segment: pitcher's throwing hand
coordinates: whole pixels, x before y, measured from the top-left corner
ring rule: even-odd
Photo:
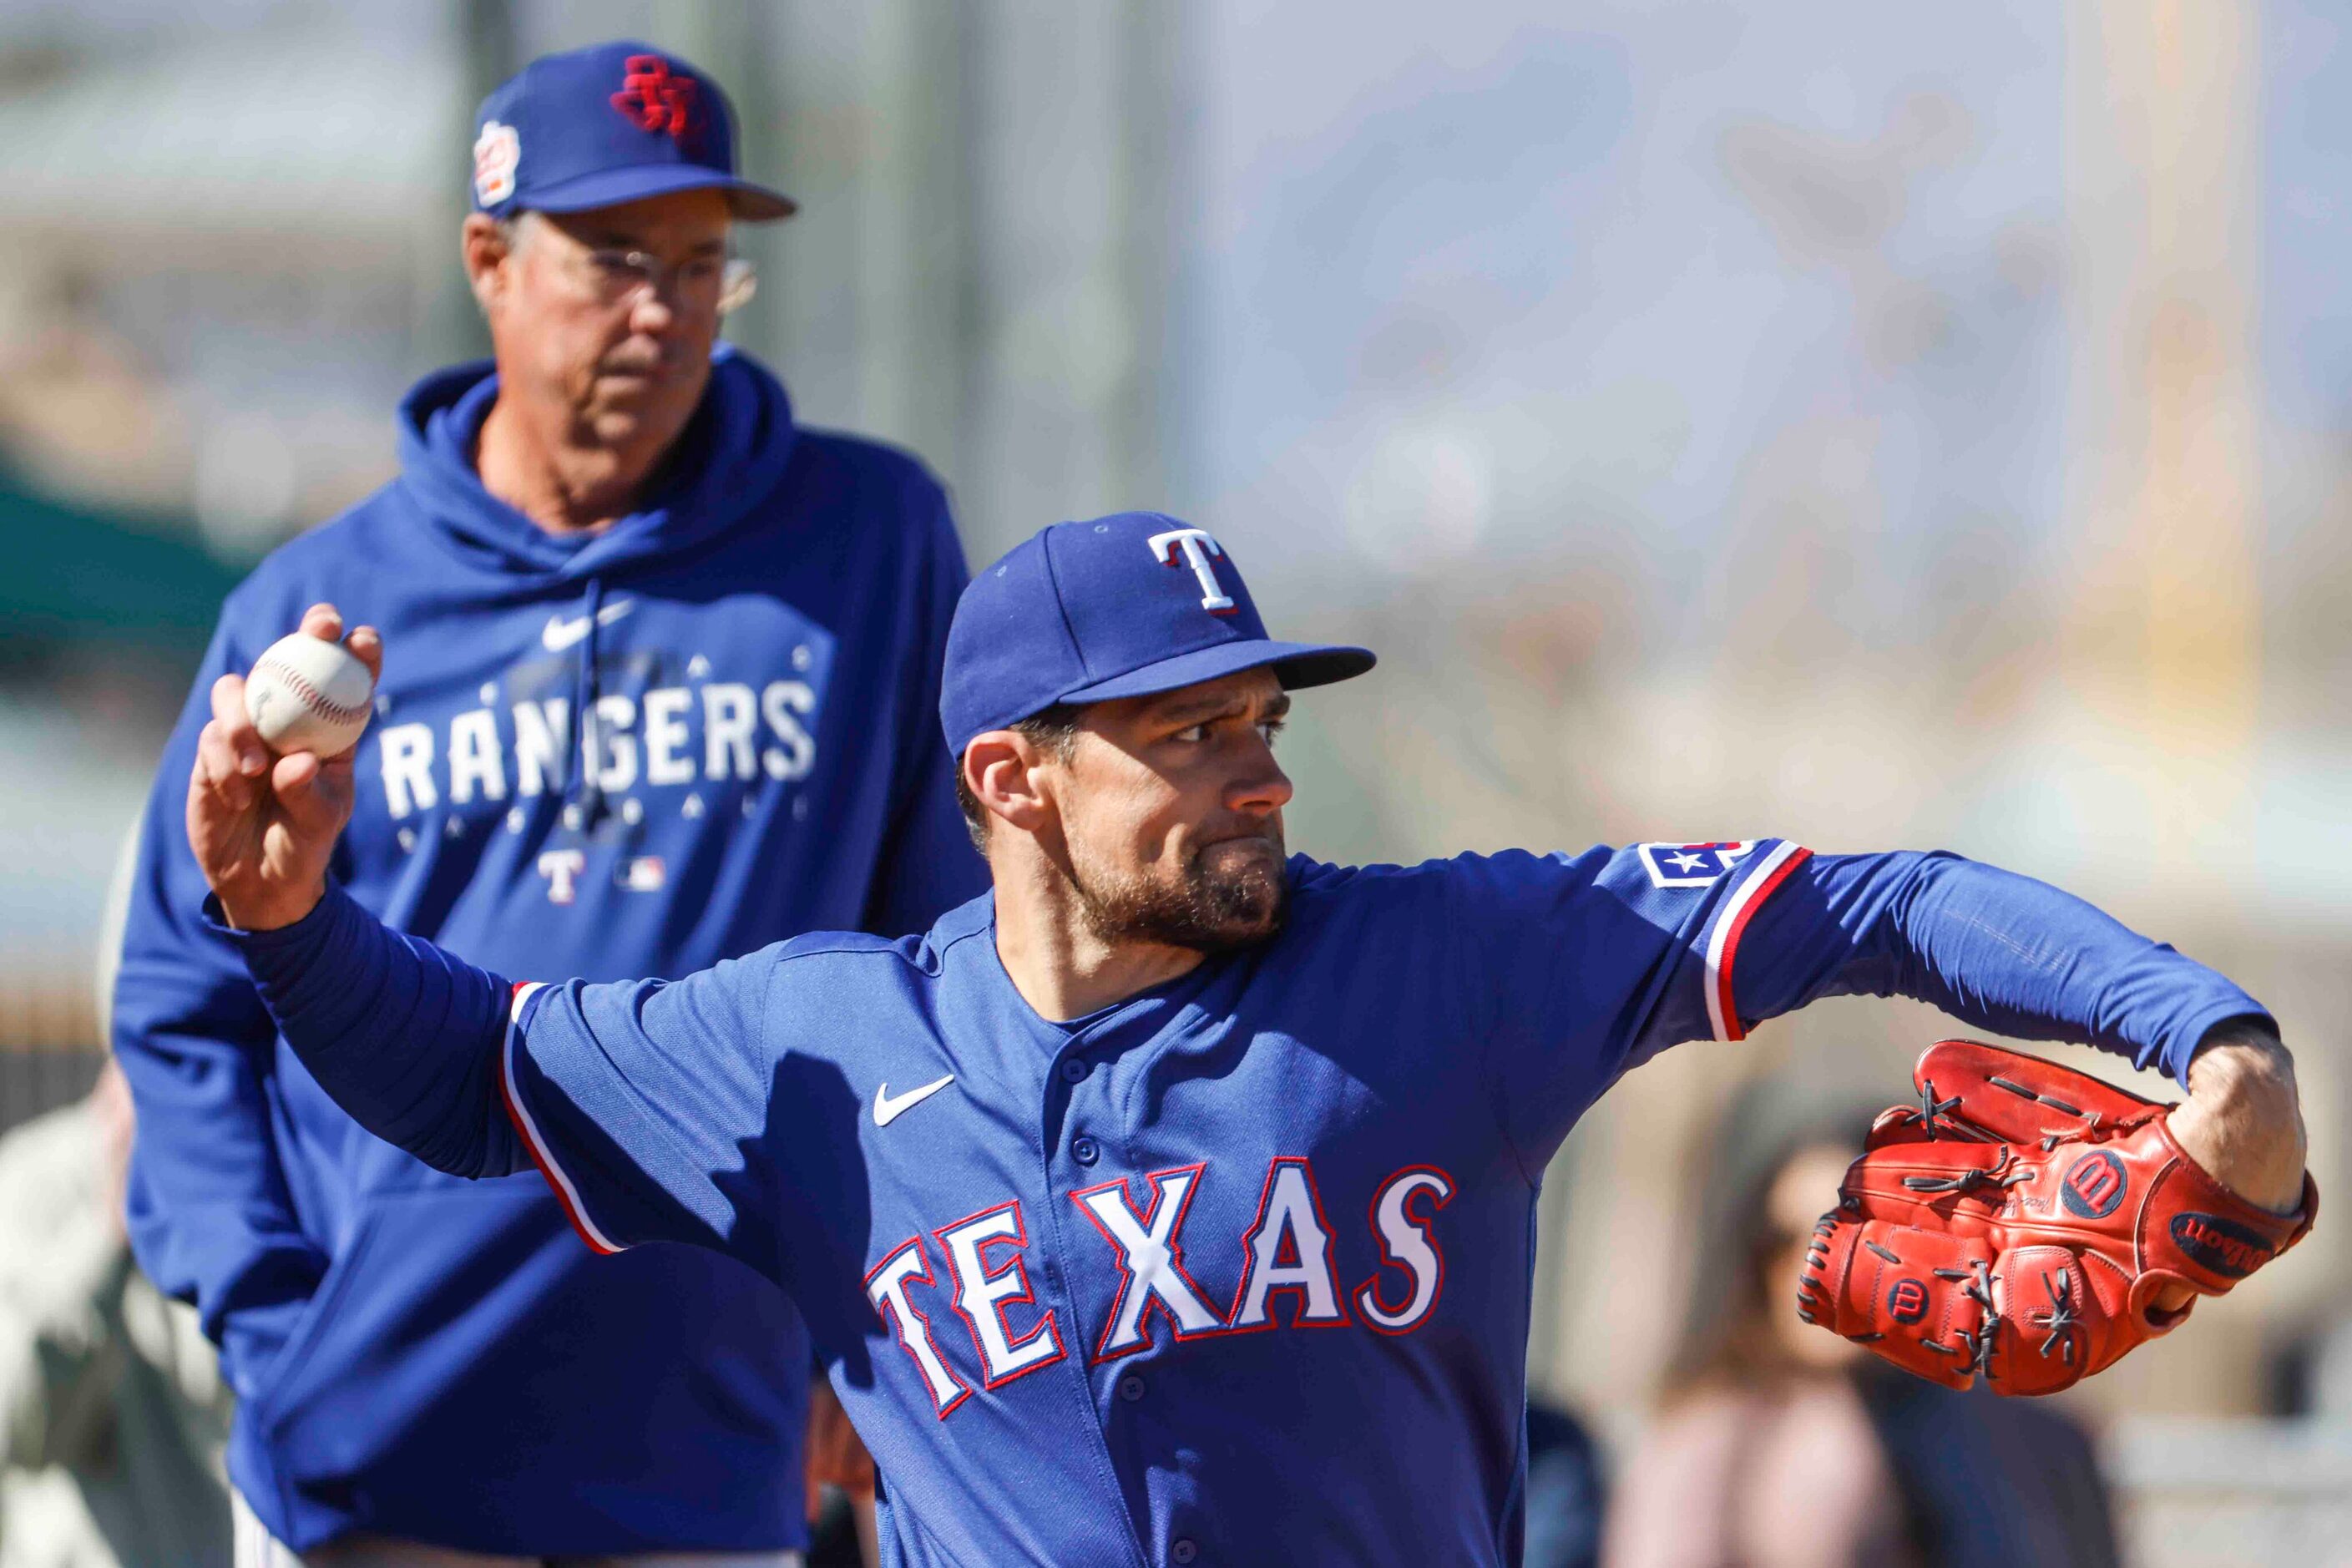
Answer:
[[[188,798],[187,828],[194,851],[231,925],[250,931],[292,924],[313,908],[324,891],[327,861],[352,808],[353,747],[329,758],[300,751],[273,757],[247,714],[244,677],[226,673],[216,681],[211,692],[213,717],[201,731]],[[340,642],[366,666],[372,679],[381,676],[382,643],[373,627],[360,626],[345,637],[341,616],[331,604],[318,604],[304,614],[300,633],[331,643]]]

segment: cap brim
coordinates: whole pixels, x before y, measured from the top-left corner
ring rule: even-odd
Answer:
[[[1248,640],[1223,644],[1172,658],[1064,693],[1058,701],[1085,703],[1157,694],[1257,668],[1271,667],[1286,690],[1336,683],[1368,672],[1377,662],[1372,652],[1358,647]]]
[[[573,214],[684,191],[709,189],[728,195],[734,216],[742,221],[768,221],[786,217],[797,211],[797,204],[784,195],[746,180],[695,164],[646,164],[599,172],[520,196],[519,206],[555,214]]]

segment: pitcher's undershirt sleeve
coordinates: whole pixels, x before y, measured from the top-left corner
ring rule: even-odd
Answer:
[[[499,1176],[531,1167],[509,1119],[500,1091],[499,1058],[514,987],[430,942],[389,929],[332,882],[318,906],[300,921],[271,931],[242,931],[225,926],[215,899],[205,900],[205,917],[243,955],[260,996],[289,1046],[335,1102],[368,1131],[444,1172],[465,1177]]]
[[[1905,995],[1927,1002],[1971,1026],[2019,1038],[2068,1040],[2098,1046],[2185,1082],[2189,1058],[2212,1026],[2237,1018],[2271,1021],[2263,1005],[2215,971],[2130,930],[2086,902],[2040,881],[1947,853],[1810,856],[1756,909],[1749,921],[1733,982],[1738,1016],[1748,1023],[1787,1013],[1820,997],[1844,994]]]
[[[808,1108],[798,1100],[781,1112],[770,1101],[778,1063],[769,1056],[763,1010],[779,949],[724,962],[677,981],[510,984],[427,942],[390,930],[334,887],[308,918],[278,932],[225,932],[242,951],[257,988],[287,1040],[327,1092],[363,1127],[441,1170],[469,1178],[540,1169],[587,1246],[609,1253],[648,1240],[683,1241],[723,1251],[776,1276],[778,1183],[761,1147],[772,1130]]]
[[[1465,982],[1462,1014],[1467,1038],[1483,1053],[1499,1123],[1533,1180],[1586,1108],[1624,1072],[1682,1041],[1741,1041],[1751,1025],[1838,994],[1906,995],[1936,1005],[1970,1027],[2019,1038],[2092,1043],[2181,1079],[2206,1033],[2226,1020],[2268,1018],[2260,1004],[2226,978],[2048,885],[1945,853],[1817,856],[1787,840],[1769,838],[1533,856],[1515,851],[1443,863],[1442,882],[1453,897],[1433,929],[1431,945],[1454,953]]]

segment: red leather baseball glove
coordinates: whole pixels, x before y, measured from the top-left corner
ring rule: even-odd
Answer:
[[[2294,1244],[2309,1230],[2318,1200],[2307,1174],[2299,1212],[2284,1218],[2245,1203],[2213,1180],[2181,1151],[2166,1124],[2170,1109],[2050,1061],[1980,1044],[1948,1039],[1924,1051],[1914,1072],[1920,1103],[1882,1112],[1841,1186],[1841,1204],[1819,1222],[1798,1291],[1800,1315],[1919,1375],[1960,1389],[1979,1374],[2000,1394],[2042,1394],[2067,1387],[2186,1321],[2192,1302],[2166,1314],[2155,1300],[2172,1282],[2218,1296]]]

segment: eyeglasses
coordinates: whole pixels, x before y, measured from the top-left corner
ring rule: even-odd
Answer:
[[[673,265],[643,251],[595,248],[578,253],[571,269],[591,294],[606,306],[634,305],[650,294],[661,296],[674,289],[673,297],[691,308],[711,310],[723,316],[746,304],[756,293],[756,271],[751,260],[738,257],[694,256]]]

